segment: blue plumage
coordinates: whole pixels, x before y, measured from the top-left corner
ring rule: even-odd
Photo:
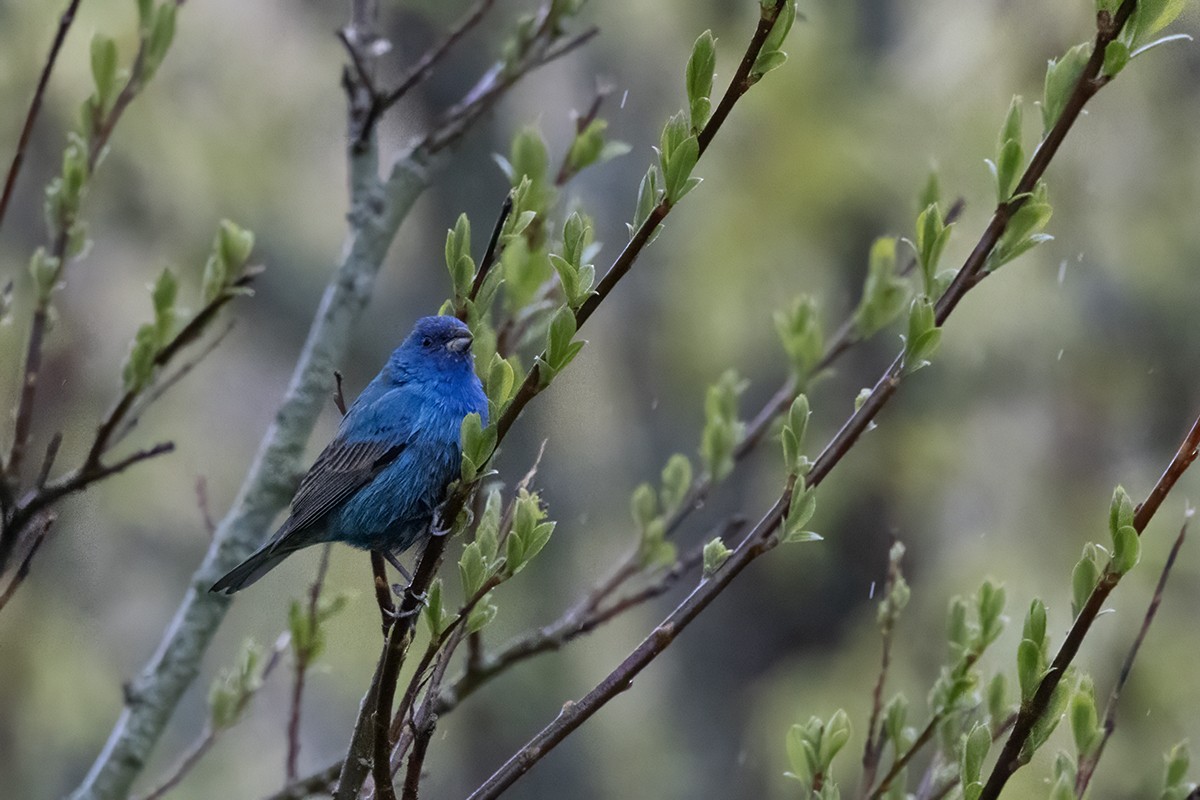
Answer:
[[[445,316],[422,318],[383,368],[349,408],[334,439],[317,458],[296,492],[289,517],[264,546],[214,584],[211,590],[232,593],[254,582],[297,549],[324,542],[343,542],[359,548],[397,554],[409,548],[425,532],[449,482],[459,474],[461,456],[460,427],[465,415],[476,412],[487,422],[487,401],[473,367],[470,332],[460,320]]]

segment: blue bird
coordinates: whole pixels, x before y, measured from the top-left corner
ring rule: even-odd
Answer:
[[[210,591],[231,594],[258,580],[293,552],[318,543],[343,542],[361,549],[381,551],[398,567],[395,556],[412,546],[428,527],[450,481],[459,475],[461,458],[460,425],[467,414],[478,413],[486,424],[488,403],[473,367],[472,338],[467,326],[452,316],[423,317],[345,414],[336,435],[303,478],[291,504],[291,515],[263,546],[214,584]]]

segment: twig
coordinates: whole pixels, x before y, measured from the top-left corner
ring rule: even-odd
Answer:
[[[1117,585],[1121,576],[1107,568],[1102,575],[1076,618],[1041,682],[1030,700],[1023,704],[1012,731],[980,795],[981,800],[996,800],[1011,775],[1024,764],[1020,757],[1021,751],[1035,724],[1047,710],[1052,695],[1075,657],[1084,638],[1100,613],[1108,596]],[[1166,469],[1143,503],[1139,505],[1134,514],[1133,527],[1140,536],[1167,495],[1182,475],[1197,457],[1197,449],[1200,445],[1200,417],[1198,417]]]
[[[200,737],[190,745],[173,768],[165,780],[141,798],[141,800],[159,800],[180,784],[186,776],[211,748],[217,737],[217,732],[210,724],[206,724]]]
[[[487,75],[468,92],[469,101],[453,108],[444,116],[440,125],[420,145],[434,155],[458,141],[472,123],[494,106],[496,101],[522,77],[527,73],[567,55],[588,42],[599,33],[598,27],[591,27],[576,35],[548,46],[539,56],[525,61],[520,68],[509,73],[495,69]]]
[[[56,518],[54,512],[48,512],[41,517],[42,521],[32,536],[27,552],[0,597],[0,611],[4,608],[28,575],[34,556],[46,538]]]
[[[196,478],[195,485],[195,492],[197,504],[205,528],[210,538],[216,533],[216,524],[212,517],[209,502],[207,487],[207,479],[202,475]]]
[[[473,281],[468,297],[471,302],[475,300],[497,258],[499,241],[505,223],[511,214],[513,207],[513,199],[511,191],[503,202],[483,258]],[[460,318],[464,318],[466,313],[465,308],[460,311]]]
[[[377,551],[371,551],[370,556],[373,578],[373,586],[377,603],[381,616],[381,626],[383,635],[386,639],[391,625],[395,618],[396,610],[392,597],[392,593],[387,576],[385,560],[383,554]]]
[[[342,762],[339,761],[306,777],[290,783],[278,792],[269,796],[264,800],[303,800],[317,794],[328,794],[331,788],[336,780],[341,769]]]
[[[183,780],[210,749],[224,730],[215,728],[208,721],[199,737],[187,748],[162,781],[139,800],[159,800],[180,784]],[[261,673],[260,680],[265,681],[280,662],[282,654],[289,644],[289,636],[285,634],[278,638]],[[251,701],[255,692],[241,696],[237,709],[234,713],[235,718],[240,715]]]
[[[290,710],[287,733],[286,779],[289,783],[295,781],[297,774],[297,766],[300,750],[300,721],[306,674],[312,657],[311,649],[306,648],[296,648]],[[307,612],[310,629],[316,631],[319,624],[318,613],[318,606],[330,560],[331,544],[327,543],[323,547],[316,574],[309,590]]]
[[[785,492],[734,551],[717,574],[694,590],[615,670],[579,702],[571,704],[473,793],[470,800],[496,797],[618,693],[674,640],[678,633],[723,590],[750,562],[774,546],[773,532],[788,510],[790,492]],[[986,276],[985,264],[1011,219],[1040,179],[1087,100],[1100,88],[1093,82],[1101,66],[1094,56],[1083,72],[1062,114],[1023,174],[1013,198],[997,207],[988,227],[936,307],[936,323],[943,324],[965,294]],[[809,486],[817,486],[849,451],[897,389],[903,376],[903,357],[901,353],[878,381],[867,399],[845,423],[805,476]],[[537,393],[536,364],[498,424],[501,436],[527,402]],[[638,236],[649,236],[669,210],[669,205],[659,204],[625,249],[643,247]],[[585,317],[605,295],[603,280],[597,294],[581,307],[578,317]],[[1136,0],[1125,0],[1112,27],[1119,31]],[[1108,38],[1097,48],[1101,60]],[[1019,718],[1014,728],[1014,737],[1022,722]],[[1142,510],[1152,507],[1149,499]]]
[[[70,0],[61,17],[21,130],[11,164],[7,173],[2,194],[0,194],[0,226],[2,226],[9,204],[13,195],[16,181],[22,167],[26,150],[30,142],[34,125],[59,53],[74,19],[80,0]]]
[[[885,742],[880,718],[883,707],[883,695],[890,666],[892,635],[896,620],[896,614],[890,612],[881,620],[881,664],[872,694],[872,706],[867,729],[862,762],[863,771],[861,780],[862,792],[867,792],[874,782]],[[888,570],[883,592],[883,603],[888,603],[888,599],[901,577],[900,565],[903,552],[901,547],[896,547],[898,554],[889,559]]]
[[[1142,624],[1126,656],[1117,680],[1107,703],[1103,725],[1103,735],[1094,752],[1082,761],[1077,772],[1075,788],[1076,796],[1080,798],[1084,797],[1092,776],[1107,744],[1115,729],[1116,708],[1122,691],[1128,680],[1135,660],[1161,603],[1167,581],[1185,539],[1189,522],[1194,512],[1190,507],[1186,513],[1184,521],[1168,555],[1163,567],[1150,603],[1144,616]]]

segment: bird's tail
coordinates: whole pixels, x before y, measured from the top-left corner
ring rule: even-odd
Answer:
[[[210,588],[210,592],[222,592],[230,595],[252,584],[280,563],[295,550],[291,549],[280,549],[273,546],[274,542],[269,542],[221,578]]]

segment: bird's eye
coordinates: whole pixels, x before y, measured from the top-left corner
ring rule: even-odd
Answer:
[[[429,337],[425,337],[422,342],[423,346],[427,348],[432,346],[432,339]]]

